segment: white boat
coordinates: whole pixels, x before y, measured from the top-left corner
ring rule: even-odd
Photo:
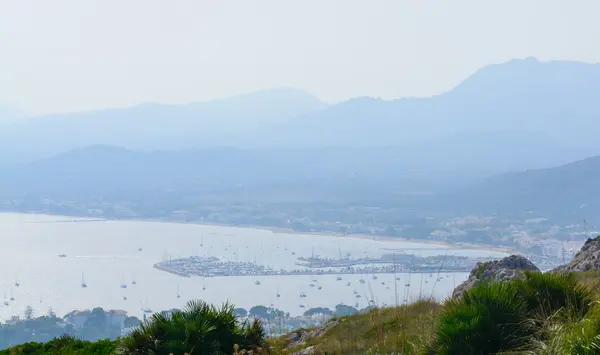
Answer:
[[[84,275],[82,271],[81,282],[81,287],[83,288],[87,288],[87,285],[84,279]]]

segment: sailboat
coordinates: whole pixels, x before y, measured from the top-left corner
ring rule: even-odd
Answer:
[[[179,290],[179,285],[177,285],[177,290],[176,297],[179,298],[181,297]]]
[[[10,301],[14,301],[15,299],[12,292],[12,288],[10,291]]]
[[[279,298],[281,297],[279,291],[277,287],[277,290],[276,297]]]
[[[7,306],[9,305],[9,303],[6,297],[6,291],[4,294],[4,305]]]
[[[82,271],[81,282],[81,287],[83,288],[87,288],[87,285],[84,279],[84,275]]]
[[[14,287],[19,287],[20,285],[19,281],[18,280],[17,278],[14,285],[16,286]]]
[[[201,242],[200,246],[203,247],[203,238],[201,235]]]
[[[124,276],[122,275],[121,279],[121,283],[120,287],[124,289],[128,288],[127,287],[127,285],[124,281]]]
[[[131,285],[132,283],[132,285],[136,285],[137,283],[135,279],[135,272],[131,273],[133,274],[132,279]]]

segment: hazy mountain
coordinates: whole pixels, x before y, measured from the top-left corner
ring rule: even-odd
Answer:
[[[510,168],[547,167],[600,153],[595,144],[596,134],[600,128],[600,65],[561,61],[543,62],[530,58],[486,67],[476,72],[451,91],[431,98],[405,99],[386,101],[369,98],[354,99],[294,120],[272,136],[279,138],[279,144],[302,147],[319,146],[401,146],[414,151],[414,159],[428,160],[428,156],[452,151],[459,142],[463,147],[459,150],[464,154],[491,152],[501,160],[513,160],[513,167],[496,164],[499,172]],[[517,144],[512,146],[513,135]]]
[[[0,131],[0,150],[13,152],[13,156],[1,158],[15,162],[49,156],[73,149],[97,144],[116,145],[132,148],[163,149],[175,149],[195,147],[209,147],[230,146],[241,144],[250,137],[267,126],[287,121],[295,117],[314,112],[324,108],[328,105],[306,93],[292,89],[276,89],[207,102],[182,105],[144,104],[129,108],[44,116],[16,123]]]
[[[0,127],[8,124],[16,122],[16,121],[25,117],[25,114],[18,109],[11,106],[0,103]]]
[[[290,89],[273,90],[205,103],[185,105],[148,104],[126,109],[47,116],[26,121],[0,131],[0,149],[13,152],[12,161],[45,157],[72,149],[97,144],[114,145],[128,148],[153,150],[226,147],[253,148],[396,147],[394,159],[402,159],[408,168],[432,172],[478,176],[518,170],[555,166],[600,153],[595,136],[600,127],[600,65],[562,61],[542,62],[529,58],[486,67],[476,72],[451,91],[429,98],[401,99],[388,101],[370,98],[358,98],[330,106],[305,93]]]
[[[526,132],[573,144],[582,144],[582,135],[589,139],[594,135],[588,130],[600,127],[600,105],[596,104],[600,98],[600,65],[561,61],[543,62],[530,58],[486,67],[476,72],[451,91],[431,98],[405,99],[386,101],[369,98],[353,99],[307,116],[301,117],[288,124],[291,136],[297,136],[295,143],[301,145],[340,145],[345,146],[368,145],[397,145],[434,140],[468,132]]]
[[[511,213],[515,214],[529,212],[536,215],[565,219],[580,223],[582,219],[596,220],[600,212],[600,155],[553,168],[527,171],[500,175],[486,179],[454,194],[454,199],[460,201],[460,205],[468,206],[478,209],[484,209],[488,212]]]
[[[381,194],[425,192],[448,179],[412,170],[399,158],[397,148],[364,148],[268,149],[246,149],[224,148],[148,152],[131,150],[109,146],[93,146],[63,153],[53,157],[9,168],[0,169],[0,198],[8,196],[17,197],[26,194],[49,197],[78,198],[119,195],[124,198],[140,193],[163,193],[168,192],[190,194],[223,191],[235,199],[246,193],[256,190],[301,194],[317,190],[341,197],[347,194],[362,198],[371,196],[364,189],[376,190]],[[342,185],[353,187],[351,191],[339,191]]]

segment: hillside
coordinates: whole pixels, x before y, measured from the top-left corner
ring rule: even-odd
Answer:
[[[486,209],[490,212],[511,212],[516,214],[530,211],[550,217],[570,218],[572,223],[579,222],[585,218],[594,220],[600,211],[600,155],[553,168],[526,171],[499,175],[482,181],[456,193],[453,197],[462,196],[462,202],[471,206],[477,205],[480,209]]]
[[[207,199],[207,194],[220,195],[233,201],[247,198],[260,197],[264,201],[293,198],[296,194],[304,200],[320,199],[324,202],[339,199],[374,198],[392,193],[426,191],[443,181],[437,177],[410,171],[404,163],[396,158],[399,150],[391,148],[366,148],[362,149],[330,148],[297,150],[291,149],[255,149],[251,150],[228,148],[200,149],[175,151],[136,151],[110,146],[98,145],[71,151],[49,158],[0,170],[0,197],[14,197],[26,194],[58,198],[62,197],[85,199],[91,196],[119,196],[122,200],[142,195],[170,194],[190,197],[201,193]]]

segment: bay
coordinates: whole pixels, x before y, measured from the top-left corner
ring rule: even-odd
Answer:
[[[164,222],[102,220],[30,214],[0,213],[0,297],[4,297],[9,306],[0,305],[0,320],[23,314],[25,307],[32,306],[35,316],[47,313],[50,308],[61,316],[73,310],[97,307],[126,310],[130,315],[141,317],[144,307],[155,311],[181,307],[190,299],[202,299],[215,305],[228,301],[238,307],[249,308],[255,305],[271,305],[297,316],[312,307],[333,307],[337,304],[368,306],[371,299],[380,306],[413,301],[420,297],[434,297],[440,300],[450,295],[454,287],[467,278],[468,273],[444,273],[438,282],[435,274],[379,274],[376,281],[371,275],[343,275],[341,281],[336,281],[336,275],[307,276],[217,277],[210,278],[194,277],[184,278],[153,268],[154,264],[163,260],[194,255],[215,256],[228,261],[252,261],[278,269],[294,269],[297,257],[315,255],[336,258],[341,254],[355,257],[368,256],[375,257],[393,248],[420,255],[441,255],[445,253],[472,256],[505,256],[502,252],[478,250],[455,250],[443,245],[344,236],[290,233],[282,233],[261,229]],[[314,279],[323,288],[310,287]],[[87,288],[80,287],[83,275]],[[299,297],[302,292],[306,293],[306,298]]]

